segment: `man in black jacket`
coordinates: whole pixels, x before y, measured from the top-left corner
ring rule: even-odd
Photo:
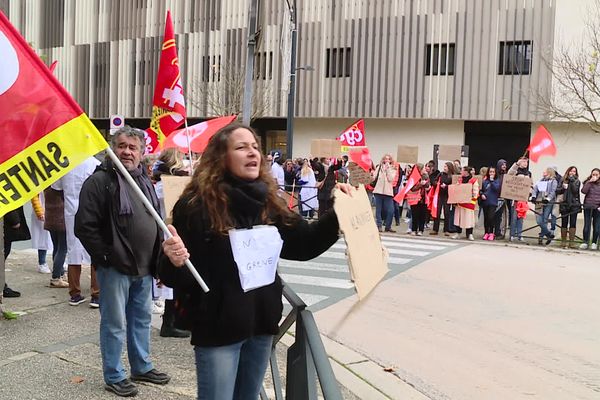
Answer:
[[[157,371],[150,360],[150,336],[152,276],[155,272],[162,236],[156,223],[134,191],[108,158],[84,183],[80,195],[80,201],[75,222],[75,233],[90,255],[93,263],[97,268],[97,278],[101,287],[100,310],[100,344],[106,389],[120,396],[134,396],[138,389],[131,381],[142,381],[165,385],[171,379],[167,374]],[[144,194],[158,211],[159,205],[154,189],[140,162],[145,146],[144,132],[138,129],[125,126],[115,133],[110,146]],[[131,368],[131,380],[127,378],[121,360],[123,341],[127,337],[128,356]]]

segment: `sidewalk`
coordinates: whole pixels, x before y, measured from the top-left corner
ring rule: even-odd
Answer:
[[[36,272],[37,256],[35,250],[14,250],[9,257],[6,268],[6,279],[10,287],[21,292],[22,297],[4,299],[3,309],[9,311],[22,311],[27,313],[15,320],[0,320],[0,399],[116,399],[116,395],[104,391],[98,338],[99,310],[90,308],[87,302],[75,307],[68,304],[68,289],[57,289],[48,287],[50,276]],[[138,398],[149,399],[194,399],[196,394],[196,381],[193,349],[188,339],[161,338],[158,334],[161,322],[160,316],[153,314],[151,343],[153,361],[156,367],[172,376],[171,382],[164,386],[141,384]],[[334,371],[339,381],[344,399],[386,399],[373,384],[369,384],[364,376],[346,364],[364,358],[337,344],[324,338]],[[293,336],[288,333],[277,347],[277,351],[281,374],[285,374],[286,355],[287,347],[293,343]],[[89,301],[89,266],[82,269],[82,284],[83,294]],[[265,386],[270,398],[274,398],[270,385],[270,368],[267,373]],[[386,373],[373,364],[373,374],[380,370],[384,377]],[[126,369],[129,365],[124,357]]]

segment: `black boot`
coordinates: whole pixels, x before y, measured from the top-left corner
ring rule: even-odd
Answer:
[[[163,320],[160,332],[160,337],[166,337],[185,338],[190,336],[192,334],[188,331],[182,330],[175,328],[174,324],[175,320],[174,308],[175,306],[175,300],[165,300],[165,306],[163,316]]]
[[[6,283],[5,284],[3,290],[3,297],[8,298],[13,298],[20,297],[21,295],[21,293],[12,289],[8,287]]]

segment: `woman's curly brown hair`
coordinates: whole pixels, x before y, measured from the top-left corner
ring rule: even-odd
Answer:
[[[238,123],[234,123],[220,129],[210,140],[201,158],[200,164],[195,168],[191,181],[184,190],[182,196],[190,199],[188,204],[193,205],[201,203],[207,213],[211,229],[226,236],[228,230],[234,228],[234,224],[230,214],[229,199],[227,194],[229,185],[225,179],[228,172],[226,164],[229,139],[232,133],[238,129],[245,129],[251,132],[255,140],[259,144],[259,139],[255,131],[250,127]],[[290,223],[294,215],[287,207],[285,203],[278,195],[278,187],[266,164],[264,156],[261,151],[259,175],[257,180],[262,181],[267,185],[266,205],[262,215],[262,223],[272,223],[275,219],[281,218],[285,224]]]

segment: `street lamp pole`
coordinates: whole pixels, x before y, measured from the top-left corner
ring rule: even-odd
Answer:
[[[288,5],[290,8],[290,15],[292,28],[291,45],[290,75],[289,82],[287,113],[286,140],[287,158],[291,159],[293,150],[293,123],[295,104],[296,76],[296,56],[297,34],[297,25],[296,0],[293,0],[293,6]]]

